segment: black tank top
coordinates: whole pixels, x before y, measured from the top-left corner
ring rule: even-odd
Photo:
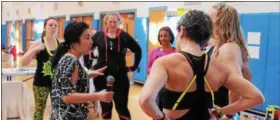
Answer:
[[[229,90],[224,86],[220,87],[214,94],[215,94],[215,105],[217,105],[221,107],[223,107],[229,104],[229,99],[228,94]],[[212,46],[207,52],[208,55],[211,56],[215,47]]]
[[[51,69],[51,61],[50,61],[52,56],[54,55],[55,51],[49,51],[48,53],[48,49],[45,43],[45,49],[39,52],[36,56],[37,64],[37,68],[34,76],[34,80],[33,85],[37,86],[50,87],[51,87],[52,83],[52,79],[53,73]],[[57,39],[57,46],[58,44],[59,43]],[[41,41],[44,43],[44,40]]]
[[[170,109],[180,110],[185,109],[189,109],[189,111],[182,117],[176,120],[185,120],[186,118],[191,119],[203,120],[207,120],[211,117],[208,111],[209,108],[213,108],[213,104],[212,97],[210,92],[205,92],[204,83],[204,75],[206,74],[208,67],[210,59],[208,56],[206,68],[204,71],[205,60],[207,55],[203,54],[204,55],[200,57],[192,55],[188,53],[181,51],[180,53],[184,55],[191,65],[193,72],[196,77],[195,82],[197,86],[197,88],[195,91],[186,93],[180,102],[177,101],[183,92],[177,92],[169,90],[168,89],[164,87],[162,93],[162,98],[163,108]],[[178,106],[174,108],[175,103],[178,103]]]

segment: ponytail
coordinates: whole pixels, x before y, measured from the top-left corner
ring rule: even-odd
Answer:
[[[41,35],[41,39],[44,44],[44,40],[43,39],[46,35],[46,31],[44,30]]]
[[[62,56],[66,53],[67,53],[70,47],[69,46],[69,45],[64,42],[60,44],[57,49],[54,56],[53,55],[51,62],[52,60],[52,70],[54,70]]]

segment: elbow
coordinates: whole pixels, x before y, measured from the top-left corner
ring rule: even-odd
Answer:
[[[24,58],[22,58],[19,63],[20,63],[21,66],[26,66],[28,64],[26,63]]]
[[[258,95],[257,94],[253,100],[256,102],[256,105],[262,104],[266,101],[265,100],[264,96],[260,93]]]
[[[68,104],[72,103],[71,102],[69,98],[69,96],[63,96],[62,99],[64,103]]]
[[[141,106],[142,110],[145,110],[149,104],[150,100],[148,97],[142,96],[141,96],[139,100],[140,108]]]

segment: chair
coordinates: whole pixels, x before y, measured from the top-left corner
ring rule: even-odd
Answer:
[[[29,120],[30,120],[30,111],[31,105],[30,100],[31,102],[30,96],[30,92],[27,86],[24,82],[20,81],[5,81],[3,82],[2,83],[2,120],[12,119]]]

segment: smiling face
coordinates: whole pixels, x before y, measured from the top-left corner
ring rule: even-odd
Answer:
[[[159,33],[159,40],[161,45],[165,46],[170,44],[171,38],[168,32],[169,31],[163,30],[162,29]]]

